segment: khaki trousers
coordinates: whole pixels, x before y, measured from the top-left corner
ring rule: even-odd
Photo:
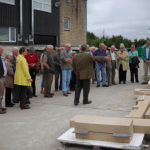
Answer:
[[[53,73],[44,73],[45,77],[45,83],[44,92],[44,96],[46,96],[50,95],[51,87],[53,80]]]
[[[148,67],[150,72],[150,64],[145,64],[147,63],[143,62],[144,74],[144,82],[147,82],[148,80]]]
[[[0,79],[0,109],[2,109],[2,99],[4,95],[5,82],[5,78],[3,77],[1,78]]]
[[[114,60],[112,60],[111,63],[111,67],[108,68],[108,84],[111,85],[113,83],[115,83],[115,76],[116,72],[115,74],[116,65],[116,61]]]

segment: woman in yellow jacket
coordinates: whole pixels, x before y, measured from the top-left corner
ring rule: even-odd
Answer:
[[[21,96],[20,108],[23,109],[28,109],[31,107],[28,107],[25,103],[27,92],[27,86],[31,86],[32,79],[31,78],[30,73],[29,75],[29,70],[27,61],[25,57],[26,54],[27,56],[27,49],[25,47],[21,47],[19,51],[20,55],[17,56],[16,65],[16,70],[14,80],[14,84],[18,85],[20,90],[19,92]]]
[[[129,64],[129,58],[128,53],[124,51],[125,47],[123,43],[121,44],[120,45],[120,50],[117,54],[117,69],[119,72],[119,83],[120,85],[122,80],[125,85],[126,83],[126,74],[129,67],[128,68]]]

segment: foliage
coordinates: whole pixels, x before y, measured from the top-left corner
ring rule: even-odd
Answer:
[[[111,47],[111,45],[115,45],[117,49],[118,48],[119,50],[120,43],[124,43],[124,44],[126,48],[130,48],[132,44],[135,44],[135,47],[141,47],[145,44],[147,39],[149,39],[148,37],[145,39],[138,39],[140,40],[134,39],[134,42],[133,42],[130,40],[126,38],[122,38],[124,37],[120,35],[116,36],[113,35],[111,38],[107,37],[104,35],[100,38],[96,36],[95,35],[95,34],[91,32],[87,32],[87,43],[90,47],[92,46],[99,47],[99,43],[103,43],[109,47]]]

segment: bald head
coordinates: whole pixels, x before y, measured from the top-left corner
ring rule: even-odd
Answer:
[[[1,45],[0,47],[0,55],[1,57],[3,53],[3,49]]]
[[[16,47],[14,47],[12,51],[12,52],[14,56],[18,56],[18,48]]]

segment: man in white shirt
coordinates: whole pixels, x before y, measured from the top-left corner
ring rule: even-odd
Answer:
[[[143,48],[141,54],[141,56],[144,62],[143,61],[144,75],[144,82],[140,83],[143,84],[147,84],[148,78],[147,79],[148,75],[148,67],[150,72],[150,40],[147,40],[146,43],[146,47]]]
[[[2,108],[2,100],[4,95],[5,81],[5,77],[7,73],[7,70],[5,65],[1,57],[3,53],[3,50],[1,45],[0,48],[0,114],[2,114],[6,113],[6,108]]]
[[[111,86],[111,84],[116,85],[117,85],[115,82],[115,75],[116,73],[115,72],[117,60],[117,55],[115,51],[115,47],[116,46],[112,45],[110,51],[107,52],[107,56],[111,57],[111,61],[109,61],[107,62],[108,74],[108,85]]]

